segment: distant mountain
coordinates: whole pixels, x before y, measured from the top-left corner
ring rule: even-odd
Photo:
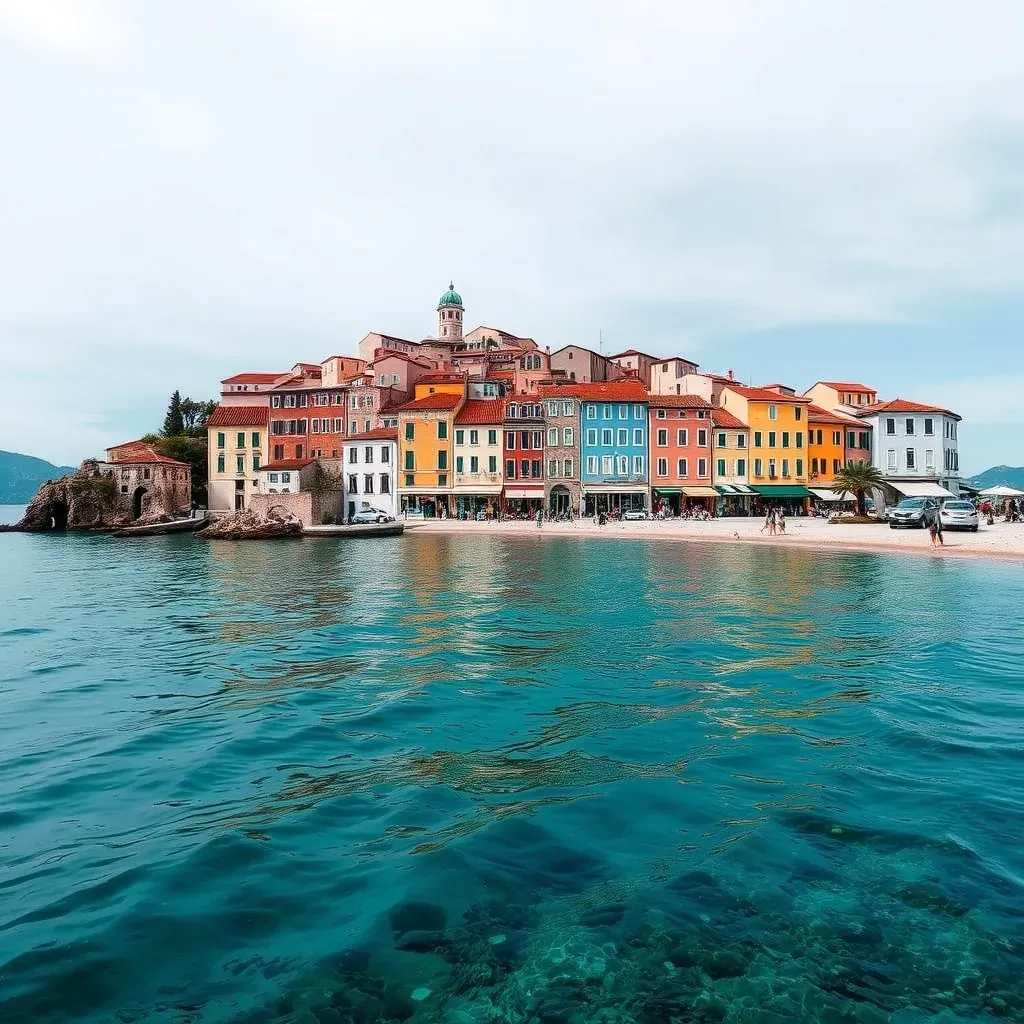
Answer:
[[[0,504],[25,504],[31,500],[42,483],[74,471],[73,467],[59,467],[41,459],[17,453],[0,451]]]
[[[990,468],[969,479],[967,483],[980,489],[1002,484],[1019,489],[1024,490],[1024,467],[1012,467],[1001,465]]]

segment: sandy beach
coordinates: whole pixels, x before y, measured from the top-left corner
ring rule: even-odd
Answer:
[[[993,526],[982,525],[977,533],[945,531],[943,548],[933,548],[927,531],[915,529],[891,529],[886,525],[833,525],[820,518],[788,518],[785,535],[772,537],[761,531],[761,519],[727,518],[710,521],[663,521],[613,522],[599,528],[591,519],[555,523],[545,522],[539,530],[535,522],[520,521],[490,522],[435,520],[406,523],[408,531],[461,534],[481,534],[658,539],[700,542],[797,546],[839,551],[862,551],[917,554],[933,557],[984,557],[1024,561],[1024,524],[1009,524],[997,520]]]

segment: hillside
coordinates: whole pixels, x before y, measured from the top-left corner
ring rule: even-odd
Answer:
[[[30,501],[42,483],[74,471],[74,467],[60,467],[38,458],[17,453],[0,451],[0,504],[24,504]]]
[[[977,475],[968,479],[967,483],[980,489],[997,485],[1004,484],[1024,491],[1024,467],[1012,467],[1001,465],[992,467]]]

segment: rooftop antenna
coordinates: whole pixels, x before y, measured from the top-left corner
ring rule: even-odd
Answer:
[[[599,329],[599,354],[603,354],[603,329]]]

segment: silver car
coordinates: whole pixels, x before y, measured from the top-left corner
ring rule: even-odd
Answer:
[[[977,532],[979,527],[979,514],[973,503],[967,500],[955,499],[948,499],[943,502],[940,511],[940,520],[944,530],[951,530],[962,529]]]
[[[932,499],[921,497],[904,498],[897,506],[888,513],[888,519],[891,530],[902,527],[924,528],[928,526],[938,508],[938,503]]]

